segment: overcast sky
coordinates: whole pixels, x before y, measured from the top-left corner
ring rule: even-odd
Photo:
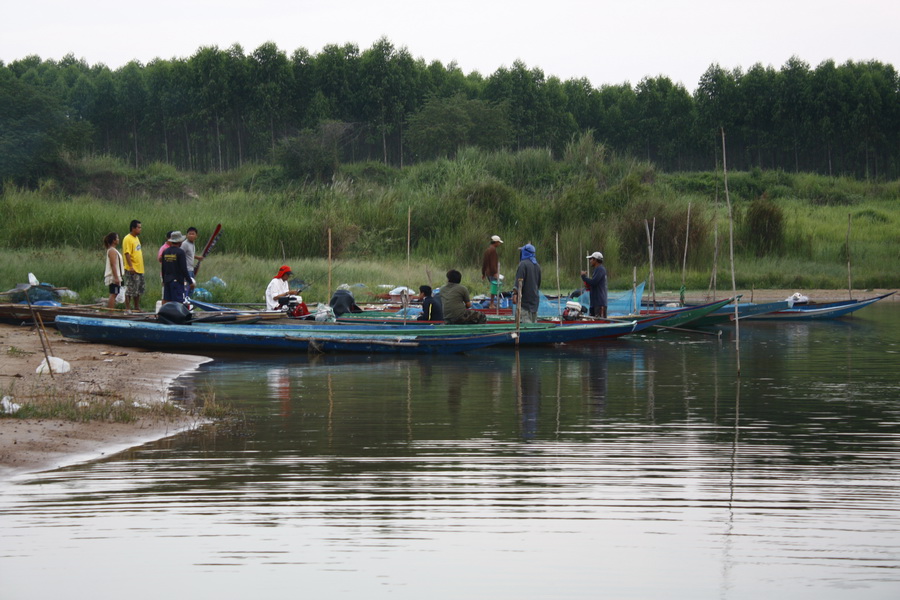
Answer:
[[[189,57],[203,46],[229,47],[238,42],[247,54],[269,40],[289,55],[301,46],[315,55],[327,44],[356,43],[363,52],[382,36],[424,61],[455,62],[467,74],[475,70],[486,76],[517,60],[563,79],[586,77],[595,86],[628,82],[634,85],[647,76],[665,75],[693,92],[703,72],[714,62],[727,69],[739,67],[746,70],[757,62],[778,69],[793,55],[814,67],[825,59],[864,61],[874,59],[900,68],[900,2],[896,0],[617,0],[472,1],[386,0],[144,0],[136,3],[128,0],[0,0],[0,60],[7,63],[33,54],[55,61],[70,53],[92,65],[102,63],[114,69],[134,59],[146,64],[155,58]]]

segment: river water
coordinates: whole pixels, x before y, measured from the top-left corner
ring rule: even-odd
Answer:
[[[223,357],[177,383],[188,402],[231,402],[246,415],[245,424],[187,433],[97,462],[25,477],[0,485],[0,599],[69,597],[120,598],[198,597],[508,598],[899,598],[900,579],[900,304],[883,302],[838,322],[744,324],[740,332],[740,378],[732,328],[719,337],[665,333],[573,347],[515,351],[489,349],[463,356],[396,359],[359,356],[278,359]]]

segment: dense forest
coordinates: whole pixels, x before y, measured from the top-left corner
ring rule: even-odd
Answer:
[[[721,162],[721,130],[726,133],[728,167],[738,170],[767,169],[885,180],[900,177],[900,79],[893,66],[874,61],[837,64],[828,60],[813,68],[794,56],[778,70],[757,63],[746,71],[710,65],[693,92],[663,76],[644,79],[634,86],[628,83],[595,87],[587,79],[562,80],[518,61],[487,76],[463,73],[455,64],[427,63],[383,38],[364,51],[352,44],[326,46],[318,55],[301,48],[289,55],[270,42],[247,54],[238,44],[226,49],[202,47],[192,57],[129,63],[115,71],[101,64],[89,65],[71,55],[57,61],[31,56],[0,66],[0,180],[31,186],[63,164],[59,157],[111,155],[139,168],[159,162],[191,171],[225,171],[250,163],[280,162],[290,175],[327,180],[337,164],[373,160],[397,167],[441,157],[453,158],[461,147],[519,150],[540,147],[559,157],[577,134],[588,132],[611,151],[651,162],[664,171],[714,170]]]

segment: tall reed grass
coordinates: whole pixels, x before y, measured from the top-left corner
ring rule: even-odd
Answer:
[[[217,275],[230,285],[219,293],[230,301],[256,301],[279,264],[302,268],[317,284],[309,290],[315,300],[327,300],[328,250],[333,258],[333,285],[344,283],[415,285],[441,282],[447,268],[460,268],[474,292],[486,291],[480,276],[480,259],[491,235],[499,235],[506,241],[500,252],[501,271],[511,278],[518,262],[518,247],[533,242],[546,272],[556,270],[558,237],[560,274],[564,287],[576,287],[588,252],[603,251],[612,287],[630,287],[633,267],[644,280],[648,269],[646,226],[656,220],[654,262],[657,285],[681,284],[685,242],[688,246],[686,281],[705,289],[714,252],[713,231],[718,223],[721,267],[727,254],[728,214],[714,173],[658,174],[649,163],[612,155],[590,138],[576,138],[559,161],[543,149],[517,152],[463,149],[454,160],[443,159],[399,169],[368,163],[345,166],[328,185],[287,182],[274,166],[248,165],[232,172],[211,174],[180,173],[163,164],[139,172],[108,158],[89,159],[72,168],[83,178],[75,182],[46,182],[34,191],[5,186],[0,202],[0,288],[24,281],[29,271],[40,272],[41,279],[102,298],[102,237],[111,230],[125,236],[131,218],[143,221],[142,243],[149,258],[148,302],[158,297],[152,258],[170,230],[200,229],[199,248],[218,222],[224,229],[212,258],[204,264],[199,280]],[[790,287],[845,286],[847,257],[853,262],[854,282],[877,287],[900,287],[897,273],[900,182],[870,184],[808,175],[755,171],[732,174],[738,279],[743,285]],[[782,242],[757,256],[755,223],[762,217],[746,218],[751,202],[764,197],[781,214]],[[848,215],[852,225],[850,244],[846,244]],[[692,226],[686,227],[689,203]],[[410,268],[406,267],[409,234]]]

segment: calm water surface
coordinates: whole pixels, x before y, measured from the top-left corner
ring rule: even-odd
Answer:
[[[189,402],[231,401],[247,414],[247,425],[185,434],[104,460],[0,483],[0,599],[82,596],[96,598],[216,597],[501,598],[900,598],[900,302],[868,307],[846,322],[747,324],[741,328],[740,380],[731,329],[722,337],[662,334],[578,347],[520,351],[487,350],[465,356],[399,359],[370,357],[224,358],[179,381]]]

